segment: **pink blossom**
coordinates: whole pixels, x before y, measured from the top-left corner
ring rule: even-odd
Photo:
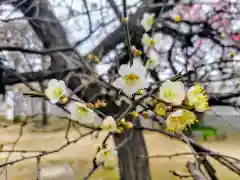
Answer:
[[[216,15],[212,17],[212,21],[217,21],[218,20],[218,16]]]
[[[233,41],[240,41],[240,34],[235,34],[231,36]]]
[[[198,47],[200,47],[204,42],[203,38],[202,40],[201,38],[198,42]]]
[[[224,19],[223,17],[222,22],[224,25],[228,25],[229,23],[229,22],[225,17]]]

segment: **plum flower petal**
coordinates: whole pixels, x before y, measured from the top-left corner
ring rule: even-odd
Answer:
[[[109,168],[114,167],[116,165],[117,151],[113,149],[109,148],[107,149],[103,149],[98,152],[96,156],[96,162],[99,163],[103,163],[104,165],[104,167]]]
[[[85,104],[78,102],[74,102],[69,105],[70,117],[71,119],[79,122],[85,124],[90,124],[94,122],[95,120],[95,115],[93,111],[94,110],[89,109]]]
[[[171,81],[165,81],[161,86],[159,90],[160,90],[159,94],[159,98],[165,101],[166,102],[176,105],[181,105],[183,101],[185,98],[185,91],[184,84],[182,82],[178,81],[173,82]]]
[[[105,118],[102,124],[102,126],[103,130],[111,132],[115,132],[117,130],[117,126],[116,122],[112,116],[109,116],[105,117]]]
[[[145,31],[148,32],[150,29],[151,31],[152,26],[154,22],[154,20],[155,14],[151,13],[144,13],[141,21],[141,24]]]
[[[67,93],[67,88],[64,81],[55,79],[51,79],[48,83],[47,90],[46,88],[45,93],[49,100],[53,103],[62,102],[60,103],[65,103],[66,100],[67,102],[68,91]]]
[[[118,78],[113,82],[113,86],[114,86],[122,90],[126,95],[130,96],[135,93],[140,89],[147,88],[149,84],[145,77],[146,73],[146,69],[141,62],[142,61],[138,58],[134,58],[133,64],[131,67],[130,64],[126,65],[125,64],[120,67],[119,70],[119,74],[122,76]]]
[[[192,112],[188,110],[183,109],[179,109],[171,113],[168,117],[166,121],[167,128],[166,129],[171,132],[180,132],[187,128],[189,126],[197,122],[196,115]]]
[[[188,89],[187,94],[187,99],[188,105],[193,106],[195,107],[196,111],[201,112],[203,112],[209,109],[208,100],[207,94],[206,93],[204,89],[198,84],[194,86],[192,86],[192,87]]]
[[[151,37],[146,33],[144,33],[141,39],[142,44],[144,48],[144,52],[147,52],[149,48],[154,48],[155,43],[153,38]]]
[[[149,58],[146,65],[147,65],[147,68],[152,69],[154,69],[159,63],[160,57],[158,53],[153,49],[150,49],[148,52],[148,56]]]

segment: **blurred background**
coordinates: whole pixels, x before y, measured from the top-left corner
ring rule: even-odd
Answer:
[[[0,90],[3,95],[0,105],[0,116],[2,127],[1,143],[4,150],[17,149],[33,149],[50,150],[56,148],[64,143],[64,134],[66,130],[68,114],[60,107],[52,104],[42,98],[25,96],[22,94],[33,90],[44,91],[49,78],[64,79],[74,98],[79,98],[89,102],[93,96],[103,99],[103,88],[96,84],[95,73],[110,83],[116,78],[119,65],[128,63],[129,59],[127,51],[123,25],[121,24],[123,8],[122,0],[0,0],[0,49],[1,71]],[[148,71],[148,78],[151,83],[161,82],[170,78],[180,72],[190,72],[181,79],[187,87],[199,83],[204,86],[209,95],[210,110],[204,114],[199,126],[193,128],[197,140],[218,151],[240,157],[240,146],[239,141],[240,125],[239,121],[240,93],[240,1],[234,0],[127,0],[127,12],[129,16],[129,27],[131,44],[142,50],[141,39],[144,32],[140,25],[141,18],[144,12],[154,13],[156,17],[156,24],[153,31],[149,33],[153,37],[158,37],[160,43],[154,51],[158,60],[157,67]],[[88,137],[58,152],[43,158],[43,166],[65,163],[69,163],[73,169],[77,178],[81,179],[88,172],[95,150],[95,145],[101,140]],[[180,143],[163,136],[150,133],[144,133],[149,153],[150,154],[186,151],[187,147]],[[182,170],[185,158],[180,157],[177,161],[155,159],[150,162],[153,179],[174,179],[169,170],[176,168]],[[2,168],[2,179],[7,176],[11,179],[33,179],[36,169],[34,160],[26,160],[15,165]],[[118,168],[100,170],[91,179],[118,179]],[[219,169],[220,179],[238,179],[240,178],[216,164]],[[70,132],[70,139],[88,130],[81,128]],[[145,127],[156,127],[150,118],[141,122]],[[22,154],[13,153],[7,161],[19,158]],[[21,136],[19,134],[22,122],[28,122]],[[7,153],[1,153],[1,162],[6,161]],[[103,111],[111,114],[115,113],[116,109],[109,109]],[[147,62],[147,54],[142,57],[143,64]],[[164,143],[164,147],[160,144]]]

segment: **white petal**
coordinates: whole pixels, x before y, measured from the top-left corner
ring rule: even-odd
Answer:
[[[72,112],[70,115],[70,119],[76,121],[83,123],[81,119],[80,121],[80,119],[76,112]]]
[[[52,88],[47,88],[45,91],[46,96],[50,99],[52,96]]]
[[[161,49],[161,45],[162,35],[163,34],[157,33],[153,35],[153,39],[155,44],[155,46],[154,46],[157,51],[159,51]]]
[[[149,49],[148,54],[149,59],[153,60],[152,64],[150,64],[147,66],[149,69],[153,69],[159,64],[160,58],[159,54],[153,49]]]
[[[138,86],[125,86],[122,90],[126,95],[130,97],[135,93],[136,93],[139,88]]]
[[[122,77],[120,77],[116,79],[112,84],[114,86],[117,88],[118,88],[122,89],[125,85],[124,81]]]
[[[145,31],[148,32],[152,27],[153,26],[146,23],[147,22],[142,22],[141,24]]]
[[[62,90],[64,95],[68,95],[68,93],[66,85],[64,81],[60,80],[59,82],[59,86],[58,84],[59,88],[63,89]]]
[[[147,45],[143,45],[144,52],[146,53],[148,51],[148,47],[150,46]]]
[[[160,61],[160,56],[159,55],[154,49],[150,49],[148,52],[148,54],[147,54],[149,58],[150,58],[156,61],[157,63],[159,59]]]
[[[150,87],[149,86],[149,82],[145,79],[141,79],[140,82],[140,86],[139,84],[140,88],[138,89],[142,89]]]
[[[180,105],[185,98],[185,90],[184,85],[183,83],[179,81],[175,82],[169,81],[165,81],[160,88],[160,92],[159,94],[160,98],[167,102],[172,103],[176,105]],[[175,98],[171,100],[170,100],[166,98],[165,99],[164,93],[166,89],[170,89],[176,94],[176,98]]]
[[[110,125],[110,131],[115,131],[117,129],[117,125],[116,122],[112,116],[109,116],[105,117],[105,118],[102,124],[103,128],[109,127]]]
[[[68,108],[70,112],[70,117],[71,119],[82,123],[86,123],[89,124],[94,122],[95,120],[95,115],[93,111],[91,109],[87,108],[85,104],[78,102],[73,102],[75,103],[71,103],[68,107]],[[77,110],[79,106],[81,107],[85,107],[90,111],[85,114],[81,116],[79,116]]]
[[[153,26],[147,23],[148,19],[149,18],[151,18],[146,14],[144,14],[142,20],[141,19],[141,24],[145,31],[149,31],[151,28]]]
[[[151,13],[152,14],[148,13],[144,13],[141,21],[141,24],[145,30],[145,31],[149,31],[152,27],[153,24],[148,24],[148,20],[154,18],[155,14]]]
[[[124,76],[130,73],[132,72],[130,71],[132,71],[130,66],[128,65],[130,64],[124,64],[122,65],[121,65],[118,71],[118,73],[122,76]]]
[[[76,106],[75,107],[75,102],[73,102],[71,101],[67,106],[68,111],[73,112],[73,111]]]
[[[180,109],[180,110],[175,111],[170,114],[169,116],[172,117],[177,117],[182,116],[184,111]]]
[[[150,37],[148,34],[144,33],[141,40],[142,42],[142,44],[149,46],[150,44],[149,45]]]
[[[175,83],[174,81],[174,86],[177,88],[179,88],[177,92],[181,91],[181,93],[184,92],[185,94],[185,89],[184,84],[180,81],[176,81]]]
[[[142,63],[140,58],[134,58],[133,60],[133,64],[131,68],[133,73],[141,77],[144,77],[146,73],[146,69]]]
[[[87,107],[84,103],[78,102],[73,103],[75,104],[75,107],[80,107],[78,106],[83,107],[87,108]]]
[[[91,110],[89,113],[88,112],[86,116],[83,116],[82,120],[84,121],[82,122],[89,123],[90,124],[95,122],[95,115]]]
[[[59,97],[55,97],[53,93],[53,90],[55,89],[51,88],[47,88],[45,91],[45,93],[47,97],[51,102],[52,99],[54,103],[58,102],[59,101]]]
[[[57,79],[51,79],[48,83],[48,87],[54,87],[58,86],[59,82]]]
[[[175,105],[181,105],[184,99],[184,98],[181,97],[177,95],[177,98],[173,99],[171,103]]]
[[[52,104],[56,104],[59,100],[60,99],[50,99],[50,101]]]
[[[133,67],[137,65],[142,65],[142,62],[140,57],[134,57],[133,60]]]

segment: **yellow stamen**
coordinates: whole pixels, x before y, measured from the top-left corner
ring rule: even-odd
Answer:
[[[54,93],[52,94],[56,97],[58,97],[62,96],[63,92],[61,88],[55,88],[52,93]]]
[[[84,115],[90,111],[85,107],[81,106],[79,106],[78,108],[77,106],[77,111],[78,115],[82,116],[83,115]]]
[[[164,94],[165,98],[169,99],[173,99],[177,96],[176,95],[170,88],[168,90],[167,88],[164,92]]]
[[[155,44],[155,41],[151,38],[149,45],[150,43],[150,47],[154,48]]]
[[[132,86],[132,85],[136,85],[140,79],[140,77],[133,73],[131,73],[129,74],[124,76],[123,78],[126,84]]]

